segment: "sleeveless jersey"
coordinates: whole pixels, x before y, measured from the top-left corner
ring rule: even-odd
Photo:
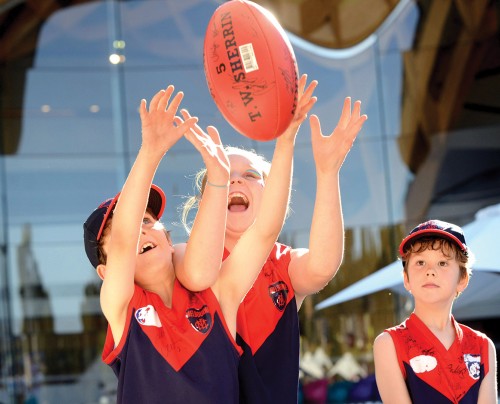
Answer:
[[[411,314],[409,318],[399,325],[386,330],[391,336],[395,346],[399,364],[413,403],[433,404],[450,403],[477,403],[480,385],[483,379],[488,372],[488,341],[485,335],[457,322],[452,318],[452,322],[456,331],[456,338],[448,351],[439,340],[415,314]]]
[[[240,391],[240,403],[253,403],[257,404],[278,403],[282,404],[297,403],[298,397],[299,351],[299,326],[296,300],[288,272],[291,248],[278,243],[276,243],[254,284],[239,307],[237,318],[237,342],[243,349],[243,354],[240,361],[239,371]]]
[[[116,347],[109,326],[102,356],[104,362],[110,366],[118,377],[117,403],[170,403],[189,404],[212,403],[238,403],[238,364],[241,351],[231,336],[221,312],[219,304],[211,289],[195,293],[188,291],[176,280],[174,284],[171,309],[166,307],[158,295],[147,291],[136,285],[133,297],[128,307],[127,321],[120,344]]]

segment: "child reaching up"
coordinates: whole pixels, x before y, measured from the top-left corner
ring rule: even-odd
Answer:
[[[237,320],[237,341],[244,351],[239,368],[240,388],[240,403],[270,404],[279,403],[297,403],[299,375],[299,347],[300,341],[298,311],[306,296],[318,292],[333,278],[342,261],[344,245],[344,230],[340,195],[339,172],[346,157],[367,117],[360,113],[361,103],[357,101],[351,111],[351,98],[346,98],[338,124],[331,134],[324,136],[317,115],[310,116],[312,144],[315,162],[317,190],[309,241],[309,248],[294,248],[278,243],[274,245],[250,291],[246,295],[239,308]],[[226,148],[230,163],[231,175],[224,246],[226,260],[230,259],[236,252],[246,234],[255,224],[261,211],[265,209],[263,193],[271,187],[271,175],[267,175],[270,166],[272,172],[275,168],[275,156],[271,165],[258,155],[236,148]],[[318,83],[314,81],[305,89],[307,76],[303,75],[299,81],[299,98],[305,104]],[[295,135],[306,116],[298,115],[286,133]],[[200,196],[207,190],[205,173],[203,169],[199,174]],[[187,214],[194,205],[192,200],[186,202],[183,215],[185,224],[188,229]],[[272,210],[267,213],[272,217],[276,212]],[[289,181],[287,176],[278,181]]]
[[[118,403],[237,403],[239,397],[237,372],[240,350],[235,343],[237,310],[239,305],[266,259],[282,227],[288,201],[293,153],[293,142],[285,137],[276,142],[276,164],[272,174],[274,186],[264,192],[262,215],[243,237],[232,258],[221,264],[227,211],[229,175],[229,164],[216,129],[210,127],[207,134],[196,125],[197,119],[185,115],[184,123],[175,115],[184,94],[178,93],[169,101],[175,91],[172,85],[154,95],[147,109],[144,99],[141,104],[142,146],[120,194],[102,203],[89,217],[84,225],[84,239],[87,256],[103,281],[100,298],[102,310],[109,324],[102,359],[112,367],[118,378]],[[180,254],[183,259],[177,259],[178,267],[174,267],[174,246],[160,221],[165,205],[165,194],[152,182],[161,158],[184,134],[200,153],[207,168],[209,183],[194,224],[190,240]],[[206,273],[218,273],[212,287],[193,292],[185,288],[179,280]],[[263,212],[274,212],[272,217]]]

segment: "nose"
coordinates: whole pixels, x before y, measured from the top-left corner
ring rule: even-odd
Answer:
[[[429,266],[426,273],[427,276],[431,276],[435,277],[436,275],[436,273],[434,267],[430,266]]]
[[[243,182],[243,181],[242,177],[236,174],[234,175],[232,175],[230,179],[230,184],[236,184],[234,183],[242,184]]]

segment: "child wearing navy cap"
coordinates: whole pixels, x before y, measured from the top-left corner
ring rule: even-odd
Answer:
[[[456,225],[438,220],[431,220],[418,225],[401,242],[399,250],[403,264],[404,287],[412,294],[415,304],[413,313],[400,325],[387,329],[377,337],[374,343],[375,372],[378,389],[384,403],[497,403],[496,368],[495,346],[487,336],[455,321],[452,312],[453,301],[468,287],[473,257],[467,246],[462,229]]]
[[[181,110],[184,120],[175,114],[184,95],[180,92],[173,96],[174,87],[170,86],[154,95],[147,109],[145,99],[141,103],[142,143],[136,159],[120,194],[102,203],[89,217],[84,225],[84,240],[87,256],[103,281],[100,297],[101,307],[109,325],[102,358],[114,371],[118,378],[117,403],[237,403],[239,399],[238,368],[241,350],[236,343],[236,315],[239,306],[269,254],[283,225],[289,197],[296,125],[276,141],[273,164],[254,225],[242,236],[230,257],[222,262],[229,187],[229,162],[216,129],[210,126],[205,133],[196,123],[198,119]],[[184,135],[200,153],[207,169],[206,189],[187,244],[174,247],[160,220],[166,204],[163,190],[151,183],[163,155]],[[302,121],[313,104],[306,95],[298,105],[298,119]],[[192,287],[198,276],[212,286],[197,289]]]

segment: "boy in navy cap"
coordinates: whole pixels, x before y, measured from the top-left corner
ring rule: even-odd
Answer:
[[[384,403],[497,403],[496,368],[496,356],[494,344],[487,336],[455,321],[452,314],[453,301],[468,287],[473,257],[467,246],[462,229],[456,225],[438,220],[430,220],[415,227],[401,243],[399,249],[404,269],[404,286],[413,295],[415,304],[414,312],[402,324],[388,329],[377,337],[374,343],[375,372],[378,389]]]
[[[184,119],[176,116],[183,94],[178,92],[170,101],[175,88],[170,86],[154,95],[147,110],[145,100],[141,101],[142,145],[120,194],[100,205],[89,217],[84,225],[85,250],[90,261],[103,281],[100,297],[102,310],[109,324],[102,360],[112,367],[118,378],[118,403],[237,403],[239,398],[237,369],[241,350],[236,343],[236,315],[239,305],[265,262],[282,228],[289,199],[295,135],[295,125],[276,141],[273,165],[264,191],[263,200],[254,224],[241,238],[230,257],[222,262],[230,175],[229,162],[216,129],[210,126],[206,133],[196,124],[197,119],[182,110]],[[165,197],[160,188],[151,183],[163,155],[184,135],[200,153],[207,169],[207,183],[188,243],[176,248],[159,220],[165,207]],[[313,104],[307,95],[298,102],[298,120],[302,121]],[[212,286],[201,290],[183,287],[194,284],[192,277],[207,277]],[[216,278],[215,283],[210,282],[211,275]]]

